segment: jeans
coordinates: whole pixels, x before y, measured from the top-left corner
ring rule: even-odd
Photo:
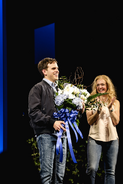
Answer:
[[[100,158],[101,157],[101,153],[103,152],[104,164],[105,176],[104,183],[107,184],[115,184],[115,170],[117,159],[118,152],[119,146],[119,139],[108,142],[97,141],[89,137],[87,148],[87,168],[86,172],[88,176],[89,175],[91,183],[91,184],[95,184],[95,179],[97,170],[98,170]]]
[[[41,167],[40,175],[42,184],[61,184],[63,183],[63,179],[65,172],[66,161],[67,147],[67,142],[66,138],[62,138],[63,154],[63,159],[62,164],[59,160],[60,155],[56,155],[56,143],[57,137],[56,137],[52,135],[46,134],[42,134],[37,137],[37,140],[40,157],[40,169]]]

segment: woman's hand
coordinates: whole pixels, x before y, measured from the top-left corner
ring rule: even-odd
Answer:
[[[111,101],[109,105],[108,106],[108,107],[110,111],[111,118],[114,125],[115,126],[119,123],[120,119],[120,102],[117,100],[116,100],[115,96]],[[114,102],[115,100],[114,108],[112,112],[111,110],[112,106]]]
[[[116,99],[116,97],[114,97],[111,101],[108,106],[108,107],[110,110],[113,104]]]

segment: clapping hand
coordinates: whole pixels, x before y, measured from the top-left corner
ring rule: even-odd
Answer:
[[[108,106],[109,110],[111,108],[116,98],[115,96],[111,101]]]

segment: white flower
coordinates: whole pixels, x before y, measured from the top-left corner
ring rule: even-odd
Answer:
[[[77,106],[77,109],[82,109],[83,107],[83,103],[82,105],[83,100],[77,97],[73,99],[72,102],[74,104]]]
[[[80,97],[84,102],[85,104],[87,102],[87,98],[83,95],[80,96]]]
[[[59,87],[58,90],[58,95],[62,94],[63,93],[63,89],[62,91]]]
[[[86,89],[81,89],[80,91],[80,95],[79,96],[84,102],[85,104],[87,102],[87,98],[91,95],[90,94]]]
[[[86,89],[81,89],[83,90],[80,90],[81,95],[84,95],[87,99],[90,95],[90,94]]]
[[[58,106],[62,105],[64,101],[63,95],[60,95],[56,96],[55,100],[55,104]]]
[[[55,100],[55,104],[58,106],[61,106],[63,104],[64,100],[68,98],[69,97],[65,94],[61,94],[61,95],[56,96]]]
[[[64,94],[65,94],[69,96],[68,98],[70,99],[74,99],[75,97],[75,95],[73,94],[74,88],[75,87],[71,84],[69,84],[64,88],[63,93]]]
[[[63,91],[65,92],[63,93],[73,93],[74,89],[72,84],[70,84],[66,85],[66,86]]]
[[[75,94],[79,94],[80,92],[79,87],[78,89],[75,85],[74,87],[73,90],[74,88],[73,93]]]
[[[75,97],[75,95],[71,94],[69,94],[69,99],[74,99]]]

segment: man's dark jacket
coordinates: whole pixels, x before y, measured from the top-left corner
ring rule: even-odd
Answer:
[[[51,134],[55,131],[54,130],[53,125],[56,120],[52,117],[54,112],[56,112],[56,110],[54,102],[54,91],[52,87],[46,82],[42,80],[41,82],[37,84],[30,90],[28,100],[28,113],[30,120],[30,124],[34,131],[34,134],[38,136],[39,135],[44,133]]]

